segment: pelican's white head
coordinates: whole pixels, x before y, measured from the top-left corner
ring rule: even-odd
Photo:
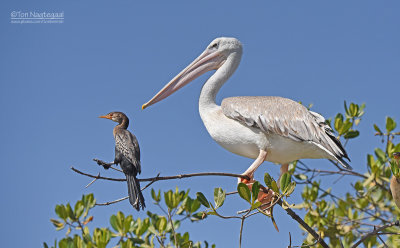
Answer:
[[[230,54],[237,53],[242,53],[242,45],[240,41],[238,39],[229,37],[221,37],[213,40],[209,45],[206,50],[207,51],[208,49],[211,53],[213,51],[218,52],[222,54],[227,58]]]
[[[142,110],[143,109],[151,105],[164,99],[187,84],[206,72],[213,70],[218,70],[227,60],[233,60],[236,56],[236,61],[239,61],[242,53],[242,46],[239,40],[235,38],[221,37],[213,40],[207,47],[202,54],[198,57],[188,66],[177,75],[154,96],[151,100],[146,103],[142,105]]]

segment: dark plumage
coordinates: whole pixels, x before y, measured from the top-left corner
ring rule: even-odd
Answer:
[[[140,150],[138,142],[136,138],[132,133],[127,130],[129,123],[129,119],[124,113],[120,112],[112,112],[104,116],[100,116],[100,118],[104,118],[112,120],[119,123],[114,129],[113,131],[115,142],[115,156],[114,163],[120,165],[123,171],[126,176],[128,188],[128,192],[130,204],[138,211],[145,208],[145,203],[144,198],[140,189],[140,185],[138,180],[137,180],[136,176],[141,173]]]

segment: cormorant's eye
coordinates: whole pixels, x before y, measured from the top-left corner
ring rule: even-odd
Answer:
[[[218,48],[218,43],[215,43],[210,47],[215,49]]]

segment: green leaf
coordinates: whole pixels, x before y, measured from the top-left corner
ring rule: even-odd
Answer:
[[[254,202],[258,199],[258,195],[260,190],[260,183],[257,181],[255,181],[252,186],[252,200],[253,198],[252,202]]]
[[[96,201],[93,194],[91,193],[92,194],[84,195],[82,196],[82,200],[81,200],[84,206],[88,209],[93,208],[95,205]]]
[[[56,214],[62,219],[65,221],[67,219],[68,215],[66,209],[64,205],[56,205],[55,210]]]
[[[254,209],[258,208],[263,204],[261,202],[257,201],[253,204],[252,204],[251,208]]]
[[[86,226],[83,230],[83,234],[82,236],[83,240],[87,243],[92,242],[92,240],[89,230],[90,229]]]
[[[149,232],[155,235],[160,236],[160,235],[156,229],[153,225],[150,225],[148,229]]]
[[[69,203],[66,205],[66,211],[69,218],[73,221],[77,220],[76,219],[76,216],[75,216],[73,211]]]
[[[338,113],[335,118],[334,126],[337,131],[338,131],[342,128],[343,124],[343,115],[339,113]]]
[[[267,173],[265,173],[264,177],[264,181],[266,185],[268,188],[272,188],[272,182],[275,180]]]
[[[210,205],[207,199],[202,192],[198,192],[196,193],[197,199],[203,206],[204,206],[208,208],[210,207]]]
[[[189,210],[190,213],[194,213],[195,212],[200,208],[201,204],[199,200],[198,199],[194,199],[192,202],[192,203]]]
[[[350,116],[350,113],[347,107],[347,105],[346,101],[344,101],[344,105],[345,111],[348,116]]]
[[[357,117],[359,109],[359,106],[357,104],[351,103],[349,107],[349,113],[351,117]]]
[[[131,228],[132,225],[134,224],[132,215],[128,215],[130,216],[127,216],[123,223],[123,233],[125,234],[129,232]]]
[[[397,124],[396,123],[391,117],[386,117],[386,129],[388,133],[389,133],[395,129]]]
[[[159,190],[157,194],[156,194],[154,189],[152,187],[151,191],[151,195],[154,201],[158,202],[156,203],[160,202],[161,198],[161,191]]]
[[[145,218],[143,221],[139,218],[137,218],[135,224],[135,225],[132,230],[136,235],[140,237],[142,235],[147,231],[150,225],[150,220],[149,218]]]
[[[194,214],[193,214],[190,219],[193,221],[198,221],[203,219],[207,217],[207,214],[205,214],[202,212],[198,212]]]
[[[376,148],[375,150],[375,154],[379,160],[380,159],[381,161],[385,161],[386,159],[386,155],[384,151],[379,148]]]
[[[168,190],[170,191],[164,192],[164,197],[165,203],[169,209],[173,209],[175,205],[174,199],[174,195],[172,191],[173,190]]]
[[[77,201],[74,208],[74,216],[75,214],[76,218],[80,218],[83,213],[84,209],[84,206],[82,201]]]
[[[368,154],[367,157],[367,163],[370,168],[371,168],[371,166],[375,164],[375,160],[373,156],[374,155]]]
[[[287,188],[291,182],[291,177],[289,173],[286,172],[281,176],[280,181],[280,187],[282,192],[284,193],[286,192]]]
[[[347,132],[344,136],[345,139],[349,139],[356,138],[358,135],[359,137],[359,131],[357,130],[351,130]]]
[[[301,181],[307,180],[308,176],[304,174],[295,174],[294,177],[300,180],[303,180]]]
[[[358,117],[360,117],[364,114],[364,110],[366,106],[365,102],[364,104],[363,102],[359,108],[358,115]]]
[[[294,181],[290,183],[285,194],[287,197],[291,195],[293,193],[296,186],[296,181],[295,183]]]
[[[167,226],[167,219],[163,216],[159,218],[156,223],[157,230],[161,233],[164,232]]]
[[[380,133],[378,134],[383,134],[383,133],[375,123],[373,126],[376,132]]]
[[[344,134],[352,127],[352,123],[351,123],[350,119],[346,119],[342,124],[340,128],[338,129],[339,135],[343,135]]]
[[[251,203],[251,194],[249,189],[247,185],[243,183],[239,183],[237,187],[238,192],[241,198],[242,198],[248,202]]]
[[[114,215],[113,214],[110,218],[110,223],[114,230],[118,232],[120,228],[119,228],[117,220],[117,217]]]
[[[58,231],[64,228],[65,224],[65,223],[59,221],[54,219],[50,219],[50,220],[54,226],[55,226],[57,231]]]
[[[221,207],[223,204],[225,200],[226,194],[224,190],[221,189],[223,188],[215,188],[214,191],[214,196],[215,208]]]
[[[279,193],[279,189],[277,185],[276,181],[272,181],[271,186],[271,188],[274,192]]]

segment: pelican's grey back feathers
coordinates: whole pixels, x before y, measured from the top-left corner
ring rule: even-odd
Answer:
[[[298,142],[306,141],[315,143],[316,145],[321,146],[334,156],[340,164],[341,164],[347,169],[352,169],[350,165],[342,159],[345,158],[349,159],[346,152],[338,139],[334,136],[333,131],[326,123],[324,117],[317,113],[310,111],[302,105],[292,100],[286,98],[270,96],[242,96],[240,97],[231,97],[223,100],[221,106],[224,115],[241,123],[250,127],[258,128],[263,132],[267,134],[276,134]]]

